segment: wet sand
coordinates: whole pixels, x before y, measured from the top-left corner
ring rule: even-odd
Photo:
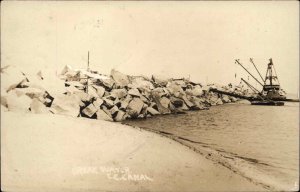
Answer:
[[[267,189],[253,183],[241,176],[193,151],[177,142],[153,133],[117,123],[79,118],[75,118],[46,114],[28,114],[5,112],[1,108],[1,161],[2,167],[1,171],[2,183],[1,187],[2,191],[55,191],[185,191],[266,191]]]

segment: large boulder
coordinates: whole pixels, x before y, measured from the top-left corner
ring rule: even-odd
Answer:
[[[198,96],[198,97],[202,95],[203,93],[203,91],[200,85],[195,85],[191,91],[191,94],[194,96]]]
[[[130,89],[128,92],[129,95],[137,97],[140,97],[141,95],[138,89],[136,88],[132,88],[134,89]]]
[[[108,98],[103,98],[104,104],[106,107],[110,108],[114,106],[114,101]]]
[[[56,95],[51,106],[50,111],[51,112],[55,114],[68,115],[66,116],[78,117],[78,116],[80,112],[80,106],[84,107],[84,103],[80,100],[82,99],[77,95],[71,94],[73,95],[66,95],[62,94],[60,95]]]
[[[131,100],[123,100],[122,102],[121,100],[121,104],[119,108],[119,109],[126,110],[128,105],[130,101]]]
[[[128,105],[127,110],[128,110],[128,114],[132,117],[136,117],[134,118],[138,117],[141,112],[142,109],[144,105],[143,101],[139,98],[133,98]]]
[[[19,88],[28,87],[23,84],[29,81],[28,80],[25,74],[18,69],[17,67],[13,66],[8,66],[4,68],[1,68],[1,94],[8,92],[14,89],[15,88]]]
[[[112,116],[110,111],[107,106],[103,105],[102,104],[101,108],[111,119],[112,117]]]
[[[153,94],[158,95],[160,97],[167,96],[168,94],[169,93],[165,92],[165,89],[160,87],[156,88],[151,91],[151,95],[153,96]]]
[[[163,87],[167,85],[169,79],[160,75],[152,75],[152,79],[155,83],[157,86]]]
[[[74,95],[77,97],[75,98],[79,98],[81,101],[85,102],[89,102],[92,98],[91,95],[87,94],[86,92],[80,91],[78,92],[73,93],[75,94],[66,94],[69,95]]]
[[[127,75],[124,74],[120,72],[113,69],[111,71],[111,76],[116,83],[117,87],[123,87],[127,86],[130,82],[130,81]]]
[[[43,90],[36,88],[15,88],[15,90],[16,94],[20,96],[21,95],[26,95],[32,99],[35,98],[39,98],[44,96],[45,92],[45,90]]]
[[[125,112],[121,110],[118,110],[117,114],[114,119],[116,120],[114,121],[120,121],[125,120]]]
[[[98,80],[98,84],[104,87],[105,89],[110,91],[114,86],[116,82],[112,79],[111,78],[109,79],[104,79]]]
[[[113,121],[112,117],[107,114],[104,110],[100,109],[96,112],[97,118],[97,119],[109,121]]]
[[[60,93],[70,94],[68,95],[75,94],[82,94],[80,93],[85,91],[83,90],[81,90],[73,86],[67,86],[69,87],[65,87],[64,91]]]
[[[230,99],[229,96],[225,95],[224,95],[223,94],[221,98],[224,103],[228,103],[232,101]]]
[[[93,104],[98,110],[104,102],[102,99],[98,98],[95,99],[97,100],[93,101]]]
[[[96,95],[97,93],[98,97],[102,98],[105,92],[105,88],[101,86],[93,85],[92,86],[96,91]]]
[[[168,90],[171,95],[174,95],[179,93],[183,93],[183,91],[182,87],[178,84],[176,82],[172,81],[173,82],[169,82],[166,87],[167,87]]]
[[[161,114],[169,114],[170,112],[170,110],[166,107],[164,106],[165,104],[166,103],[162,104],[161,102],[161,98],[158,92],[153,92],[152,95],[153,99],[157,106],[158,110]]]
[[[134,77],[132,80],[131,87],[134,88],[144,89],[149,91],[150,90],[154,89],[154,87],[151,81],[146,79],[145,77]]]
[[[238,99],[234,97],[229,97],[231,101],[231,102],[235,102],[239,100]]]
[[[178,109],[182,110],[183,111],[187,111],[191,109],[184,103],[186,102],[183,102],[182,106],[177,108]]]
[[[170,100],[168,98],[164,97],[163,96],[160,100],[161,105],[166,108],[169,108]]]
[[[217,105],[222,105],[223,103],[222,99],[220,98],[218,98],[216,102]]]
[[[10,91],[6,96],[6,104],[8,108],[9,111],[20,112],[29,112],[30,105],[32,100],[27,96],[25,95],[17,96],[16,92],[14,91]]]
[[[109,110],[112,117],[115,117],[117,114],[119,110],[117,106],[114,106]]]
[[[147,107],[147,113],[152,115],[156,115],[160,114],[157,110],[151,107]]]
[[[180,98],[183,99],[184,103],[190,108],[194,107],[195,105],[190,101],[189,100],[185,95],[180,95]]]
[[[203,99],[201,99],[195,96],[192,96],[190,100],[194,105],[191,109],[194,110],[202,110],[208,108],[206,107],[205,106],[205,105],[203,101]]]
[[[126,89],[122,88],[124,89],[114,89],[109,93],[119,99],[121,99],[127,96],[127,92]]]
[[[41,102],[36,98],[34,98],[31,103],[30,106],[30,111],[33,113],[49,113],[49,108],[48,108]]]

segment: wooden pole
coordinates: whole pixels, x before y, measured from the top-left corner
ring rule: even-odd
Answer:
[[[89,79],[87,75],[87,82],[86,89],[86,93],[88,93],[88,88],[89,80],[88,82]],[[88,52],[88,58],[87,67],[87,71],[89,71],[89,50]]]

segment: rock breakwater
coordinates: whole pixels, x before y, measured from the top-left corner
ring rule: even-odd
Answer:
[[[109,76],[101,74],[97,71],[77,70],[73,69],[69,66],[65,66],[61,73],[55,77],[60,80],[53,86],[48,86],[44,77],[41,71],[33,76],[28,75],[12,67],[1,68],[2,83],[5,85],[1,89],[1,105],[10,111],[18,111],[36,113],[49,113],[67,115],[75,117],[82,117],[112,121],[121,121],[130,118],[147,118],[155,115],[175,113],[183,113],[189,110],[207,110],[211,106],[238,101],[233,97],[215,93],[208,91],[212,88],[243,94],[248,92],[241,86],[233,86],[230,84],[226,86],[218,86],[214,84],[206,85],[193,82],[185,78],[177,79],[169,78],[162,78],[154,75],[150,78],[143,76],[129,76],[113,69]]]

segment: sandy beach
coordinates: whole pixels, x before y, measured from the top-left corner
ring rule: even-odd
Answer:
[[[1,172],[2,182],[2,191],[50,191],[182,191],[261,191],[265,189],[250,182],[244,178],[194,152],[188,148],[172,140],[153,133],[117,123],[103,121],[46,114],[28,114],[7,112],[1,109],[1,158],[2,168]]]

